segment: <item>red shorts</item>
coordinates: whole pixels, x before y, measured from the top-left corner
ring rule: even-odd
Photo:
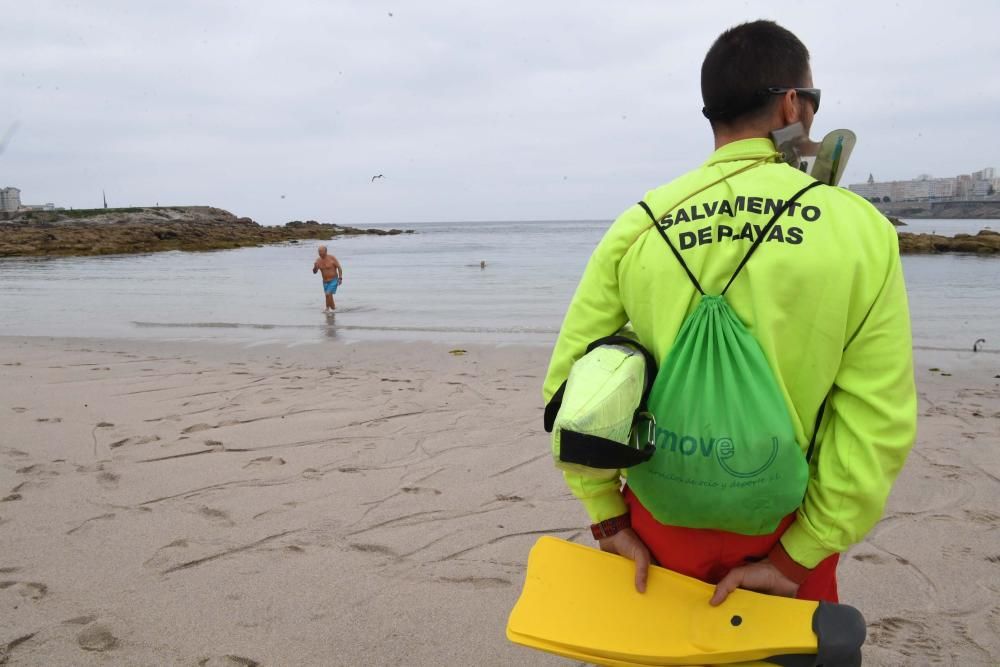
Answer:
[[[661,524],[653,517],[626,486],[625,497],[630,511],[632,528],[648,547],[655,562],[662,567],[714,584],[721,580],[730,570],[765,558],[794,519],[794,514],[784,518],[774,533],[761,536],[748,536],[719,530],[683,528]],[[800,586],[796,598],[838,602],[836,569],[840,554],[835,554],[820,562]]]

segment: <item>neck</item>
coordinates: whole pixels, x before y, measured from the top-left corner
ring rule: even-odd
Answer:
[[[735,129],[721,128],[714,131],[715,151],[730,143],[741,140],[757,138],[770,138],[770,133],[759,128],[737,128]]]

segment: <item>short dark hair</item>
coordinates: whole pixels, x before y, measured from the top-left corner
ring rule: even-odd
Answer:
[[[772,96],[765,93],[768,87],[797,87],[805,85],[809,67],[809,53],[806,47],[794,34],[771,20],[759,20],[738,25],[722,33],[714,42],[704,59],[701,72],[701,88],[704,105],[703,112],[714,128],[717,123],[729,125],[753,120],[769,112]]]

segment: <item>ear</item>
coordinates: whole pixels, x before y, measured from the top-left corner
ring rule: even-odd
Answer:
[[[781,113],[786,126],[797,122],[801,121],[801,110],[797,92],[794,90],[789,90],[783,95],[781,103]]]

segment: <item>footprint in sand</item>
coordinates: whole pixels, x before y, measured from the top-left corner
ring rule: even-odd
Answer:
[[[52,418],[37,418],[35,422],[44,423],[61,423],[62,419],[58,417],[54,417]]]
[[[119,641],[114,635],[111,630],[107,625],[100,623],[94,623],[84,628],[77,636],[77,643],[83,649],[88,651],[101,652],[112,650],[118,645]]]
[[[183,560],[190,545],[189,540],[181,538],[160,547],[152,557],[146,560],[143,564],[146,567],[154,569],[161,569],[164,567]]]
[[[869,624],[869,635],[868,640],[871,644],[892,650],[910,658],[918,659],[924,664],[939,662],[943,659],[942,648],[940,642],[930,635],[928,627],[923,623],[898,617],[887,617]]]
[[[21,644],[33,638],[38,632],[32,632],[27,634],[19,636],[5,643],[0,643],[0,665],[6,664],[10,658],[13,650]]]
[[[0,590],[8,591],[26,599],[39,600],[45,597],[48,591],[48,587],[44,584],[36,582],[23,582],[7,580],[8,581],[0,581]]]
[[[197,513],[206,518],[214,522],[230,526],[235,525],[227,512],[205,506],[201,506],[197,508]]]
[[[412,494],[424,494],[439,495],[443,492],[437,489],[428,487],[408,486],[406,487],[402,487],[401,491]]]
[[[59,463],[49,464],[36,463],[16,469],[15,472],[19,475],[24,475],[27,479],[11,489],[11,495],[19,495],[22,490],[30,488],[43,487],[47,485],[49,481],[59,476],[64,465]]]
[[[987,510],[973,510],[967,509],[963,511],[968,519],[975,523],[987,526],[995,526],[1000,525],[1000,515]]]
[[[378,554],[386,556],[397,557],[397,553],[392,549],[382,545],[366,543],[350,543],[348,546],[353,550],[368,553]]]
[[[23,413],[27,411],[28,409],[24,407],[12,407],[11,409],[16,413]]]
[[[138,436],[127,438],[112,443],[108,446],[113,449],[125,446],[129,446],[146,444],[160,440],[159,436],[153,435],[151,436]]]
[[[469,585],[476,589],[494,588],[511,586],[512,582],[507,579],[496,577],[484,577],[469,576],[465,577],[440,577],[435,580],[445,583]]]
[[[92,615],[83,615],[75,617],[63,621],[63,624],[70,625],[88,625],[93,622],[97,620],[97,617]]]
[[[876,564],[883,564],[887,562],[887,559],[877,554],[867,553],[857,554],[852,555],[853,559],[860,562],[866,562]]]
[[[117,488],[120,477],[118,474],[108,471],[102,471],[96,476],[97,481],[103,488],[111,490]]]
[[[285,465],[286,461],[282,457],[266,456],[253,459],[242,467],[245,469],[259,467],[273,467]]]
[[[182,434],[186,434],[208,430],[214,428],[210,425],[205,423],[199,423],[194,425],[187,427],[181,431]]]
[[[227,654],[227,655],[207,657],[202,659],[197,662],[199,667],[260,667],[260,663],[252,659],[237,655]]]

